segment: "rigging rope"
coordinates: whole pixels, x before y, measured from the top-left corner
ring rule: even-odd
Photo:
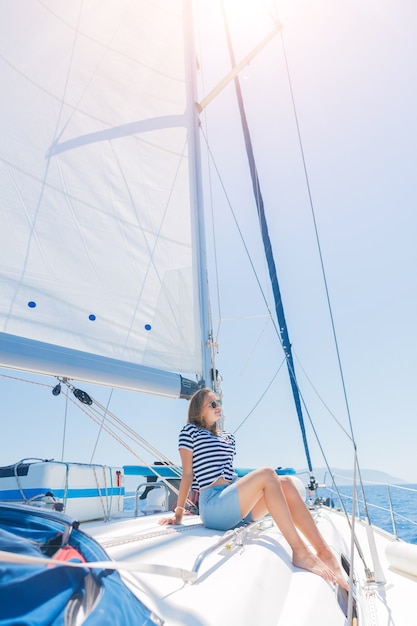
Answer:
[[[115,431],[120,431],[126,438],[131,440],[149,453],[155,458],[161,461],[161,467],[168,465],[174,474],[181,478],[182,470],[160,451],[141,436],[123,421],[94,399],[86,405],[84,402],[81,407],[64,391],[66,398],[80,409],[99,426],[101,432],[103,430],[110,435],[127,450],[161,482],[172,492],[178,496],[179,491],[170,481],[164,477],[151,465],[144,459],[120,436]],[[58,379],[63,383],[72,391],[75,389],[67,379]],[[187,497],[186,505],[193,506],[193,502]],[[94,407],[97,406],[100,412]]]
[[[62,394],[65,398],[66,405],[65,412],[65,421],[66,419],[68,402],[70,402],[80,410],[90,419],[98,425],[100,431],[104,431],[112,437],[130,453],[140,464],[145,466],[162,482],[173,492],[178,496],[178,491],[167,479],[162,476],[125,441],[129,439],[141,447],[156,459],[160,460],[165,465],[169,465],[173,472],[177,473],[179,478],[181,478],[181,472],[175,464],[159,450],[148,442],[122,420],[115,415],[93,398],[91,404],[86,404],[74,399],[71,394],[63,389]],[[1,374],[1,377],[52,389],[52,385],[9,375]],[[69,390],[73,392],[74,388],[67,379],[58,377],[59,383],[67,386]],[[188,501],[188,504],[192,505],[192,501]]]
[[[345,405],[350,432],[350,437],[354,451],[354,471],[358,473],[358,478],[364,504],[365,516],[369,524],[371,524],[366,503],[363,481],[359,464],[357,446],[354,433],[343,368],[342,363],[334,318],[327,278],[323,257],[311,189],[304,149],[292,83],[291,75],[287,56],[284,36],[281,30],[280,34],[284,59],[293,111],[303,168],[310,208],[314,229],[322,276],[326,295],[326,299],[331,325],[333,338]],[[323,455],[332,478],[333,484],[335,485],[334,478],[322,449]]]
[[[62,463],[64,460],[65,452],[66,432],[67,425],[68,407],[68,399],[67,399],[65,408],[64,421],[62,437],[62,442],[61,459]],[[54,396],[56,392],[56,386],[53,391]]]
[[[280,34],[281,38],[284,60],[287,76],[296,129],[302,162],[309,202],[313,223],[320,264],[326,296],[327,303],[331,324],[339,371],[344,397],[352,441],[354,442],[354,436],[350,410],[341,359],[333,313],[327,279],[322,252],[311,189],[300,128],[289,66],[286,51],[285,43],[282,31]]]
[[[96,440],[90,459],[90,463],[93,463],[93,461],[97,448],[101,434],[102,430],[102,426],[101,426],[98,431]],[[112,388],[109,395],[106,406],[105,411],[103,414],[102,425],[104,424],[105,417],[109,409],[109,407],[113,394],[113,388]]]
[[[237,75],[234,79],[235,88],[240,114],[253,189],[261,229],[261,233],[274,297],[276,314],[278,319],[281,341],[285,356],[295,405],[301,431],[308,468],[312,473],[312,466],[306,433],[299,391],[296,377],[291,345],[279,285],[277,272],[267,225],[263,198],[260,187],[251,138],[244,105],[239,78]],[[223,17],[227,41],[232,67],[236,66],[235,58],[226,15],[223,2],[222,4]]]

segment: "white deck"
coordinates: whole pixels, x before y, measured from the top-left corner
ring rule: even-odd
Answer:
[[[139,598],[169,625],[217,626],[255,624],[282,626],[302,626],[307,625],[335,626],[346,624],[346,619],[339,605],[337,587],[308,572],[293,567],[289,548],[275,525],[263,530],[249,530],[242,546],[221,546],[201,562],[196,583],[184,583],[181,579],[152,574],[134,573],[122,573],[124,579]],[[84,523],[82,528],[100,542],[114,561],[126,561],[142,564],[157,564],[192,570],[198,555],[221,539],[224,534],[203,528],[198,517],[186,517],[183,525],[178,527],[163,527],[157,524],[162,514],[127,520],[120,519],[105,523]],[[340,544],[333,533],[332,526],[320,515],[322,524],[337,550]]]
[[[348,623],[338,603],[339,590],[316,575],[293,567],[288,546],[275,525],[266,529],[249,531],[242,546],[221,546],[202,561],[195,584],[185,583],[180,579],[155,574],[121,573],[126,581],[140,599],[169,625],[220,626],[261,624],[265,626],[336,626]],[[133,562],[139,564],[157,564],[192,570],[198,555],[223,537],[223,533],[205,529],[195,515],[185,518],[183,525],[178,527],[162,527],[157,523],[162,514],[152,516],[85,524],[81,527],[96,538],[114,560]],[[385,533],[377,533],[376,542],[387,581],[386,585],[367,584],[363,566],[356,552],[354,564],[359,617],[358,624],[369,626],[410,626],[410,617],[415,611],[415,597],[417,593],[417,578],[392,571],[388,568],[384,553],[388,537]],[[342,514],[322,509],[316,514],[320,529],[336,552],[341,549],[349,554],[349,542],[344,548],[337,531],[346,531],[347,524]],[[366,540],[366,528],[358,523],[356,530],[367,564],[372,567]]]

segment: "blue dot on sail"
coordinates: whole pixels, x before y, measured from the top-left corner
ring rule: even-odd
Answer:
[[[96,315],[92,314],[89,315],[89,320],[91,321],[95,321],[96,319]]]
[[[28,307],[31,308],[35,308],[37,306],[36,302],[32,301],[29,301],[28,303]]]
[[[152,328],[153,327],[149,324],[145,324],[144,328],[145,328],[146,331],[150,331]]]

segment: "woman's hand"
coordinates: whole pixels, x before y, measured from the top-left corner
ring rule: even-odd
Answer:
[[[159,524],[164,525],[177,525],[181,524],[183,514],[187,511],[186,510],[184,506],[177,506],[174,511],[174,518],[161,518],[158,522]]]
[[[172,517],[174,518],[167,518],[169,517],[161,518],[158,522],[158,524],[163,525],[180,525],[182,520],[182,517],[180,518],[176,516]]]

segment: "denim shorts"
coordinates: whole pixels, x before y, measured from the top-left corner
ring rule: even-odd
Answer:
[[[199,509],[200,517],[204,525],[208,528],[219,530],[229,530],[243,523],[250,523],[252,520],[251,512],[243,519],[241,515],[237,486],[237,480],[229,484],[209,487],[201,491],[199,497]]]

